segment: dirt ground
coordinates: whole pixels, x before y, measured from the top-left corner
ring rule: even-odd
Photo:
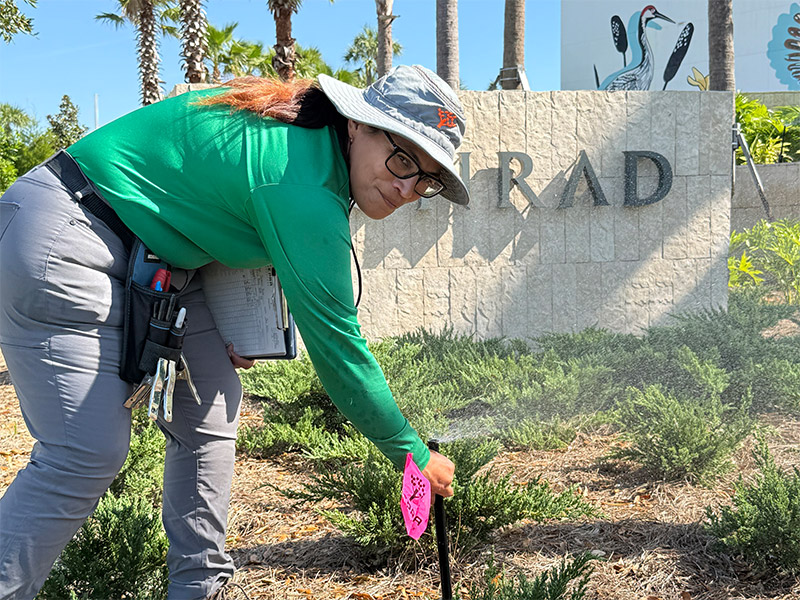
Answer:
[[[700,525],[706,505],[717,506],[730,501],[733,481],[739,475],[753,476],[752,442],[741,449],[735,457],[736,469],[713,488],[650,482],[629,463],[603,463],[600,459],[616,441],[613,435],[581,435],[563,451],[502,453],[493,463],[500,472],[512,472],[520,485],[539,475],[558,490],[577,483],[586,499],[602,509],[607,517],[576,522],[520,523],[496,534],[493,545],[495,560],[511,570],[533,575],[558,563],[567,554],[591,550],[598,556],[590,583],[588,598],[615,600],[786,600],[800,598],[800,578],[780,578],[752,572],[742,560],[714,552]],[[356,549],[310,507],[300,509],[263,483],[268,482],[280,487],[298,487],[309,470],[297,456],[287,455],[269,460],[258,460],[241,456],[237,461],[229,519],[228,546],[238,568],[236,578],[253,600],[299,598],[373,600],[439,599],[439,576],[435,560],[412,574],[394,568],[376,570],[363,563]],[[24,466],[33,443],[20,414],[6,367],[0,355],[0,495]],[[800,420],[789,420],[775,414],[762,418],[776,462],[785,467],[800,466]],[[486,547],[483,551],[451,564],[453,582],[466,587],[478,578],[493,547]],[[261,419],[257,402],[247,398],[243,411],[243,422],[257,424]]]

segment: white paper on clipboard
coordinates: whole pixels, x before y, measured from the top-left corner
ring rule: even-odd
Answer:
[[[199,270],[207,302],[217,326],[225,342],[233,342],[235,352],[241,356],[251,358],[265,358],[285,355],[287,351],[285,331],[286,327],[285,300],[277,277],[272,266],[254,269],[233,269],[216,262],[205,266]]]

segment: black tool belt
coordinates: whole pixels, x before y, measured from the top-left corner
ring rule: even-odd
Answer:
[[[101,220],[121,239],[128,250],[132,248],[135,236],[121,220],[110,206],[102,197],[91,181],[85,176],[76,162],[66,151],[61,150],[45,162],[45,166],[59,178],[72,193],[75,200],[81,204],[90,212]]]

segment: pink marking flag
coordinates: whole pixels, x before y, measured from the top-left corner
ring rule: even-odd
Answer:
[[[412,454],[408,453],[405,465],[400,504],[408,535],[414,539],[418,539],[426,529],[428,524],[431,502],[430,483],[414,462]]]

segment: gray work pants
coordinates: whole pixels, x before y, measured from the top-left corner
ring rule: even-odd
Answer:
[[[36,441],[28,465],[20,472],[0,500],[0,599],[33,599],[60,553],[93,510],[126,459],[130,439],[131,411],[121,406],[133,388],[118,377],[128,250],[106,225],[74,201],[70,193],[46,167],[39,166],[14,184],[0,200],[0,344],[28,429]],[[203,405],[197,406],[183,380],[175,388],[173,422],[158,421],[167,441],[165,462],[162,518],[170,544],[167,560],[170,574],[169,599],[206,598],[233,575],[232,559],[224,552],[227,515],[234,462],[236,432],[242,389],[198,284],[191,284],[184,299],[189,327],[183,348]]]

